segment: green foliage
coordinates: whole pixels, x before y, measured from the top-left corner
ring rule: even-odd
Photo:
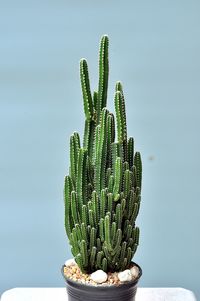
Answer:
[[[65,179],[64,191],[65,209],[65,228],[71,247],[71,251],[77,263],[83,272],[90,272],[100,269],[107,271],[118,271],[128,268],[139,244],[139,229],[135,224],[138,214],[140,206],[142,178],[142,166],[141,157],[139,152],[134,152],[134,139],[131,137],[127,138],[127,132],[125,102],[123,90],[121,82],[116,83],[114,100],[115,106],[115,116],[106,108],[107,102],[108,78],[109,69],[108,60],[108,51],[109,41],[106,35],[101,38],[99,57],[99,82],[97,91],[91,92],[89,78],[87,61],[83,58],[80,62],[80,72],[85,118],[85,125],[83,141],[83,146],[81,146],[79,134],[75,132],[70,138],[70,170],[69,174]],[[115,118],[116,120],[116,136],[115,133]]]

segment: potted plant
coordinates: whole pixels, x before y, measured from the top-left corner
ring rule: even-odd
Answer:
[[[85,301],[96,300],[135,300],[137,283],[142,273],[141,269],[132,259],[137,249],[139,242],[139,229],[135,224],[140,207],[141,193],[142,169],[141,157],[139,152],[134,152],[134,138],[127,138],[127,131],[125,105],[123,90],[120,82],[116,83],[114,100],[115,106],[115,117],[107,108],[107,96],[109,65],[108,58],[108,51],[109,43],[108,36],[104,35],[100,40],[99,63],[99,79],[98,90],[91,94],[87,62],[84,58],[80,60],[80,74],[85,116],[85,124],[83,142],[81,145],[79,134],[75,131],[70,138],[70,165],[69,174],[65,178],[64,192],[65,208],[65,227],[74,259],[68,260],[62,268],[62,273],[66,281],[69,301],[81,300]],[[115,134],[115,122],[117,134]]]

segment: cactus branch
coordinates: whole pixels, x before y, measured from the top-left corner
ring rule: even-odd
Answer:
[[[105,106],[106,108],[107,100],[108,78],[109,72],[108,50],[109,44],[108,36],[104,35],[101,40],[100,44],[99,57],[99,81],[98,94],[97,113],[97,123],[99,123],[100,119],[101,111]]]
[[[80,64],[80,73],[82,92],[83,96],[84,108],[85,115],[87,120],[91,120],[93,116],[93,106],[91,93],[90,88],[89,78],[87,62],[85,59],[81,59]]]

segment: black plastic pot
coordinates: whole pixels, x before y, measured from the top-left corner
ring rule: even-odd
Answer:
[[[66,282],[66,286],[68,294],[68,301],[124,301],[134,301],[137,289],[137,284],[142,274],[142,269],[138,265],[134,263],[138,268],[139,270],[139,275],[137,279],[132,281],[127,282],[119,285],[118,286],[114,285],[107,286],[102,284],[103,285],[99,285],[93,286],[95,285],[82,284],[65,277],[64,272],[64,265],[62,268],[62,273],[64,278]]]

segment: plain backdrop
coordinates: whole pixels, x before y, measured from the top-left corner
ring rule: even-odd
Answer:
[[[0,292],[13,287],[56,286],[65,286],[60,272],[61,266],[71,255],[64,229],[63,180],[69,166],[69,136],[75,130],[83,133],[84,117],[79,78],[79,59],[84,56],[88,59],[92,90],[98,86],[98,56],[99,40],[102,34],[108,34],[110,39],[110,75],[108,108],[113,111],[113,98],[115,81],[121,80],[124,85],[127,112],[128,134],[134,136],[137,150],[141,151],[143,160],[143,181],[142,204],[138,221],[141,231],[140,246],[134,259],[143,269],[143,276],[140,285],[150,287],[182,287],[193,290],[200,298],[200,243],[199,239],[200,219],[200,143],[199,139],[200,119],[200,1],[196,0],[152,0],[102,1],[32,0],[1,0],[0,5]]]

